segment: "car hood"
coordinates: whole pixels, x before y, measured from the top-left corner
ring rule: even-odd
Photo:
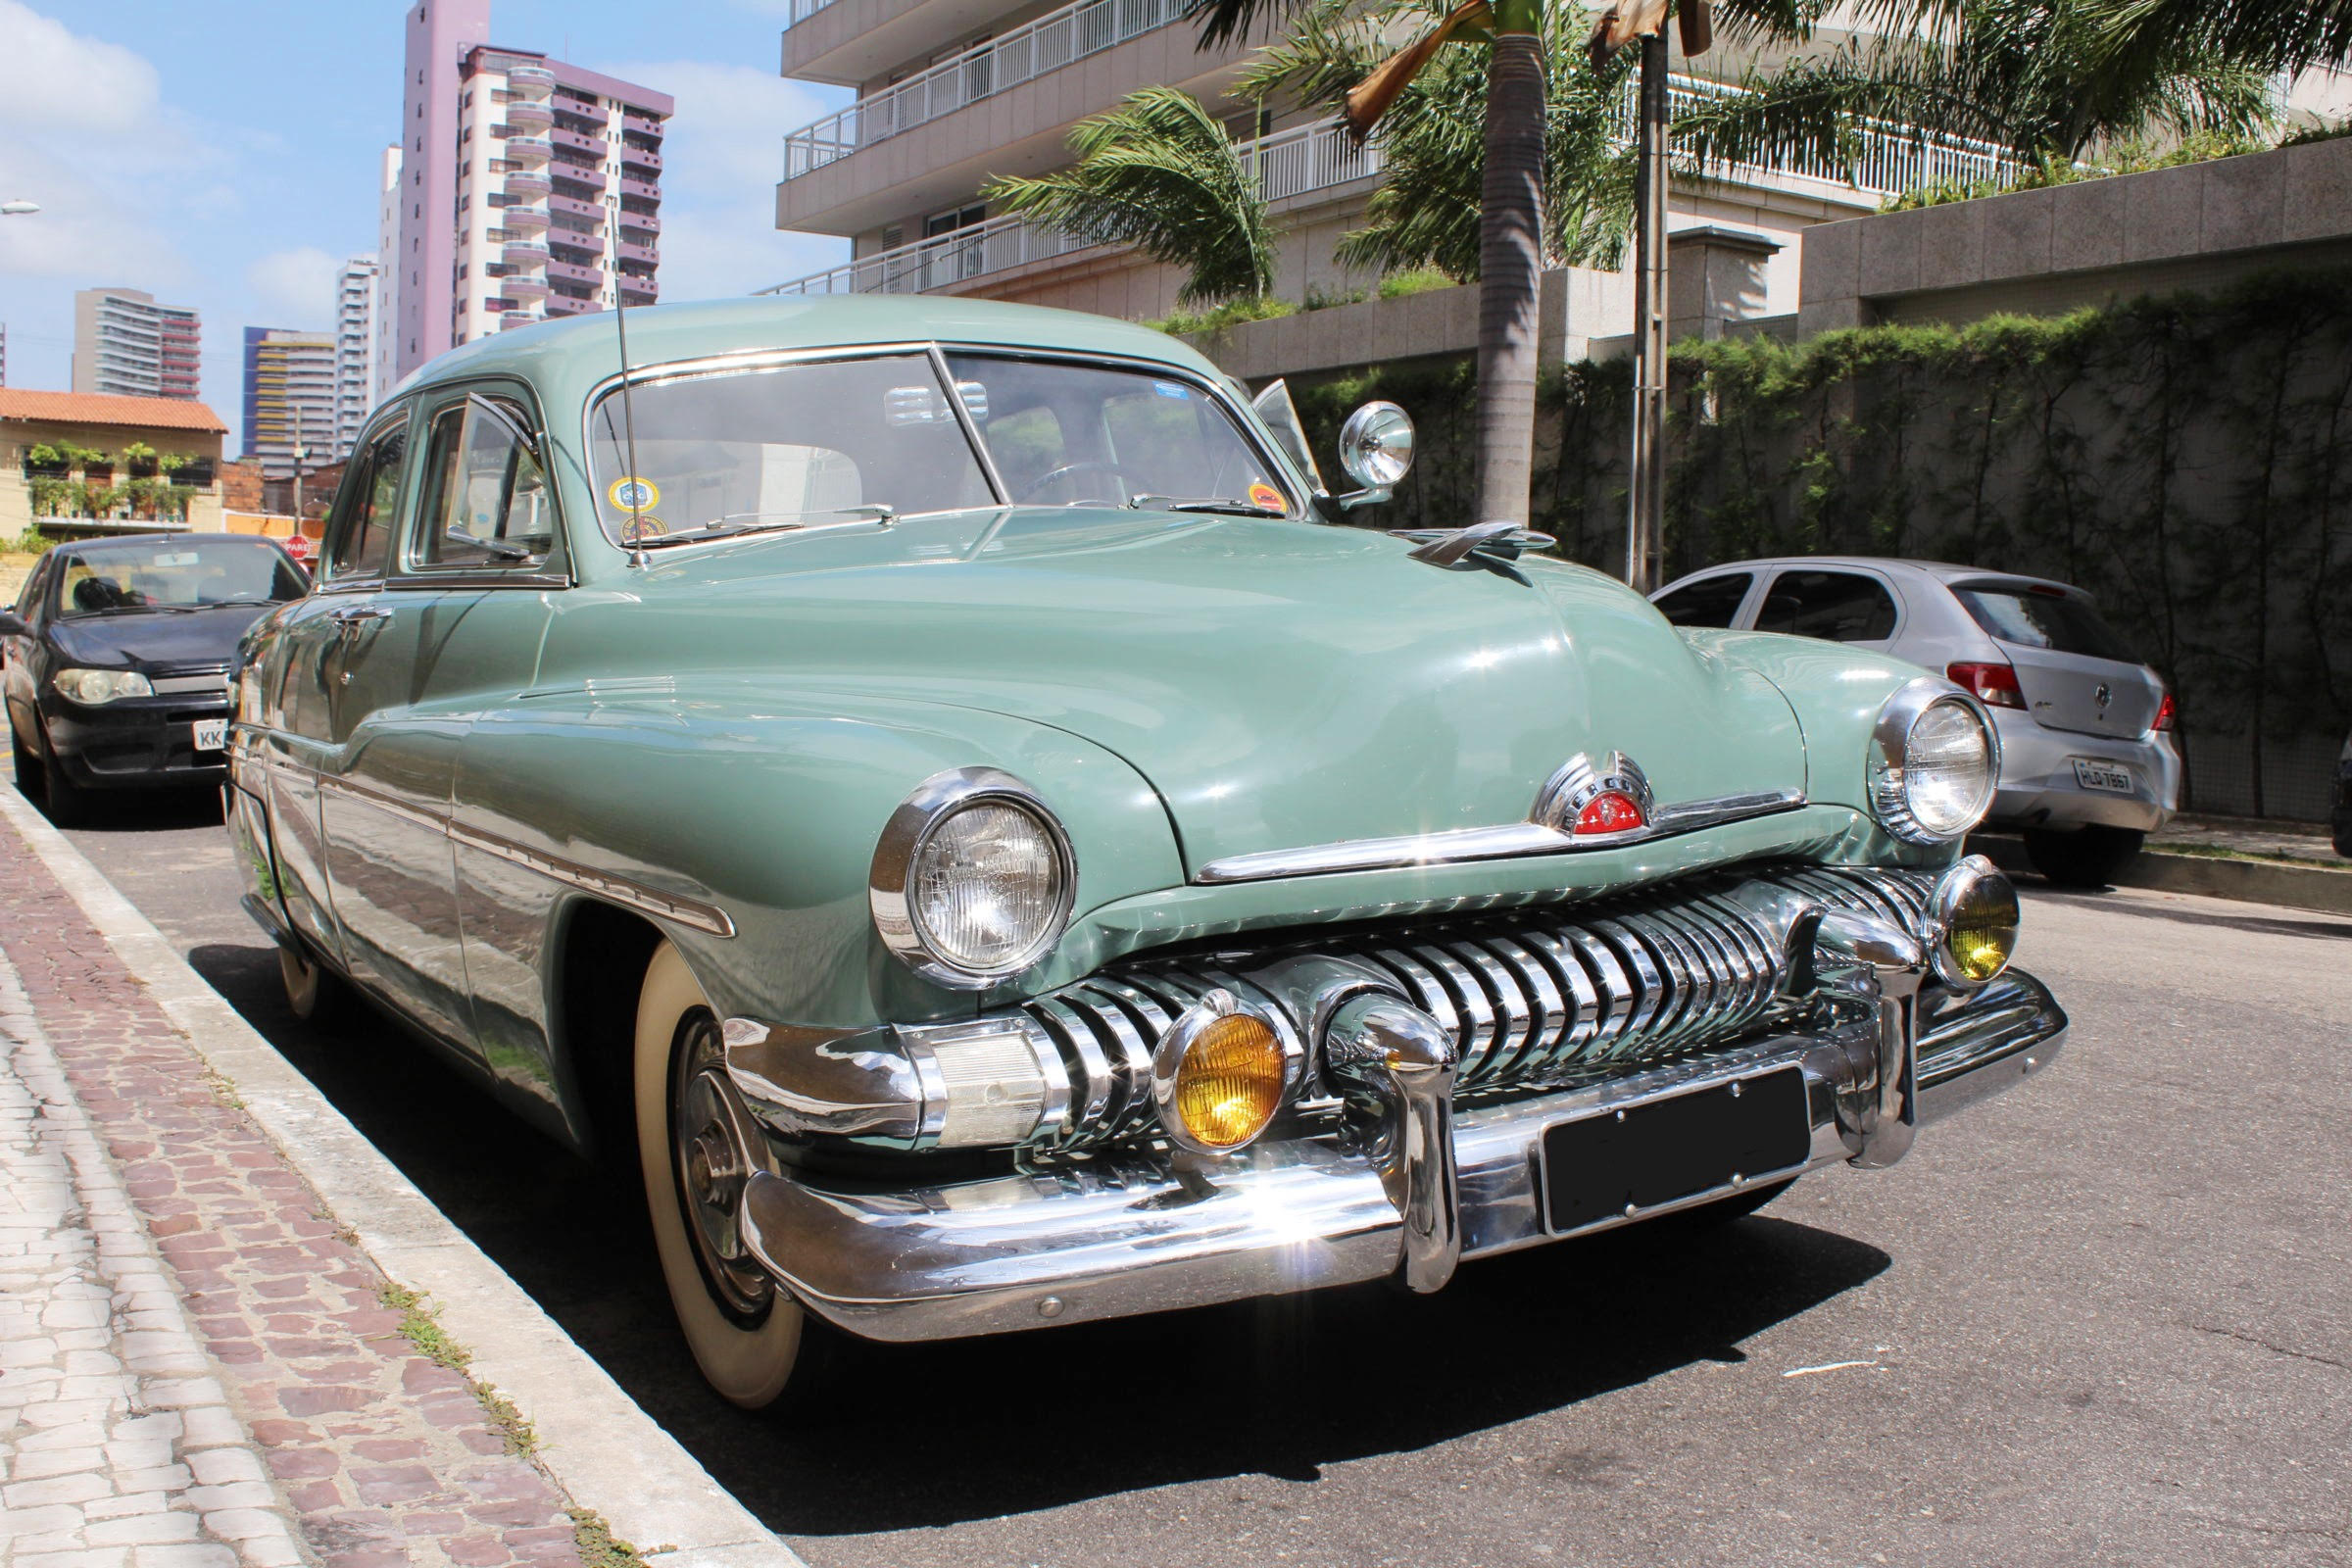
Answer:
[[[612,649],[627,648],[630,672],[788,673],[803,686],[911,698],[1017,715],[1081,735],[1124,758],[1159,791],[1190,872],[1229,855],[1524,821],[1544,784],[1573,756],[1623,751],[1646,772],[1661,806],[1805,786],[1804,743],[1788,705],[1762,675],[1693,651],[1642,599],[1601,574],[1543,559],[1520,563],[1526,580],[1414,563],[1404,542],[1375,532],[1283,520],[1045,508],[902,520],[898,525],[749,540],[652,563],[629,586],[626,626],[592,610],[558,615],[540,679],[611,673]]]
[[[69,662],[107,666],[128,665],[153,670],[218,667],[231,662],[243,633],[274,606],[225,605],[190,611],[139,611],[63,619],[53,623],[48,634],[54,649]]]

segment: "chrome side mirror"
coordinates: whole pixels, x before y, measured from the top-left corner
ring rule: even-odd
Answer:
[[[1353,411],[1342,427],[1338,444],[1342,466],[1361,488],[1348,495],[1331,498],[1344,511],[1391,500],[1394,488],[1409,471],[1414,458],[1415,432],[1411,417],[1393,402],[1375,401]]]

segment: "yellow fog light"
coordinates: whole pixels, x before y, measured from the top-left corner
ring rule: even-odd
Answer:
[[[1161,1127],[1174,1144],[1200,1152],[1222,1153],[1240,1151],[1262,1132],[1282,1106],[1298,1057],[1270,1019],[1247,1007],[1229,992],[1213,991],[1180,1016],[1161,1041],[1154,1054],[1153,1092]]]
[[[1984,984],[2004,971],[2015,952],[2021,909],[2011,881],[1982,856],[1971,856],[1951,867],[1937,883],[1930,899],[1927,948],[1936,973],[1947,985],[1966,990]]]

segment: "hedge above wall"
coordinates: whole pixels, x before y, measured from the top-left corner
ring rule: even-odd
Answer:
[[[2180,294],[2049,318],[1992,318],[1962,327],[1897,324],[1830,333],[1794,344],[1764,337],[1677,344],[1673,355],[1665,555],[1670,576],[1739,557],[1792,554],[1906,555],[2051,577],[2084,586],[2181,697],[2182,723],[2266,740],[2352,728],[2352,270],[2270,274],[2211,295]],[[1535,526],[1557,535],[1563,554],[1610,571],[1623,569],[1630,365],[1580,361],[1548,378],[1541,392]],[[1322,453],[1349,408],[1369,397],[1389,397],[1410,411],[1423,431],[1423,459],[1391,506],[1356,514],[1369,527],[1467,523],[1475,378],[1467,358],[1446,358],[1300,380],[1293,391]]]

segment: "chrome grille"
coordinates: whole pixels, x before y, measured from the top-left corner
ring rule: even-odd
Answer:
[[[1054,1037],[1073,1077],[1071,1143],[1096,1144],[1143,1130],[1152,1120],[1150,1084],[1152,1048],[1176,1017],[1214,987],[1281,1010],[1243,975],[1273,959],[1308,952],[1351,960],[1397,981],[1411,1001],[1453,1032],[1461,1054],[1456,1100],[1475,1100],[1569,1080],[1635,1070],[1733,1041],[1773,1014],[1786,959],[1765,920],[1724,895],[1741,881],[1772,882],[1827,906],[1864,912],[1917,931],[1933,882],[1920,873],[1871,868],[1809,867],[1687,879],[1635,894],[1568,906],[1312,937],[1276,932],[1261,946],[1126,962],[1030,1002],[1024,1009]]]

